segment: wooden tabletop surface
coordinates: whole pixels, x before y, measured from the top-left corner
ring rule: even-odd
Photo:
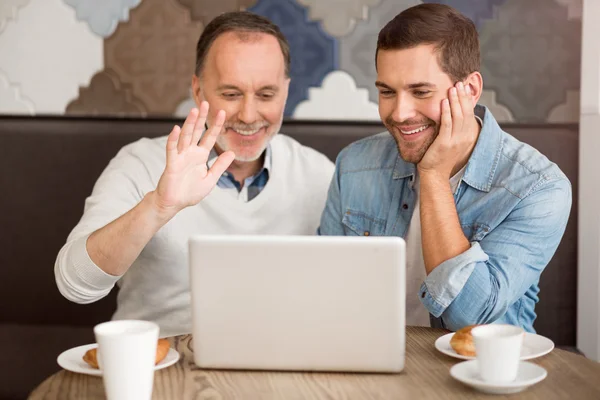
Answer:
[[[406,362],[404,372],[397,374],[262,372],[250,371],[227,371],[201,370],[194,365],[190,335],[171,338],[173,347],[179,351],[181,357],[178,363],[155,373],[153,393],[153,400],[210,399],[384,399],[456,399],[492,398],[492,396],[480,393],[454,380],[449,373],[451,367],[461,361],[440,353],[434,347],[435,339],[448,332],[440,329],[416,327],[407,327]],[[495,395],[493,399],[600,399],[600,364],[577,354],[555,348],[550,354],[531,361],[545,368],[548,372],[547,379],[516,395]],[[102,378],[62,370],[48,378],[33,391],[30,398],[34,400],[105,399]]]

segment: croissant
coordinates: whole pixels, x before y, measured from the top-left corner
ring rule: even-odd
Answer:
[[[475,347],[473,337],[471,331],[474,328],[480,325],[469,325],[458,330],[452,337],[450,341],[451,347],[459,354],[465,356],[475,357],[476,355]]]
[[[162,361],[166,356],[168,352],[170,347],[170,342],[166,339],[159,339],[157,345],[156,355],[155,360],[155,365]],[[83,359],[84,361],[94,368],[98,369],[99,368],[97,360],[97,347],[89,350],[84,354]]]

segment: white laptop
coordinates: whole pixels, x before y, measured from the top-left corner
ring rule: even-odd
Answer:
[[[405,347],[405,241],[396,237],[271,236],[195,236],[189,242],[192,306],[194,362],[201,368],[316,371],[399,372],[404,368]]]

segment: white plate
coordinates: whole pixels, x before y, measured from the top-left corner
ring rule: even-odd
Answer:
[[[472,360],[459,363],[453,366],[450,370],[451,376],[459,381],[480,391],[492,394],[508,394],[520,392],[528,387],[541,381],[547,377],[547,371],[543,368],[530,362],[520,361],[519,368],[515,381],[504,383],[496,383],[494,384],[483,381],[480,377],[478,371],[477,360]]]
[[[523,341],[520,360],[527,360],[539,357],[547,354],[554,349],[554,343],[549,339],[540,335],[526,332]],[[445,354],[453,357],[465,360],[474,360],[475,357],[461,355],[455,352],[451,346],[450,341],[454,333],[449,333],[437,339],[435,343],[436,349]]]
[[[102,376],[102,371],[92,367],[83,360],[84,354],[89,350],[97,347],[97,344],[89,344],[69,349],[65,351],[58,356],[57,361],[60,366],[65,369],[73,372],[97,376]],[[175,349],[170,348],[165,358],[155,366],[155,371],[168,367],[176,363],[179,359],[179,354]]]

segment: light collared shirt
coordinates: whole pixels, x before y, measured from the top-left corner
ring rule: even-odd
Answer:
[[[444,328],[455,330],[471,324],[504,323],[520,326],[529,332],[534,332],[535,305],[538,301],[540,275],[556,251],[565,230],[572,202],[571,184],[560,168],[531,146],[521,142],[502,130],[488,109],[477,105],[474,112],[482,118],[483,125],[476,144],[454,195],[455,204],[463,233],[472,245],[465,252],[441,263],[425,278],[418,293],[419,300]],[[416,204],[416,193],[410,184],[416,175],[416,166],[403,160],[399,155],[396,142],[387,131],[351,144],[340,153],[318,233],[325,235],[406,236]]]
[[[270,143],[265,150],[265,154],[263,166],[258,173],[244,180],[243,185],[234,178],[233,174],[227,171],[222,174],[217,183],[218,187],[227,190],[233,196],[244,202],[250,201],[254,198],[261,192],[268,182],[272,159]],[[216,162],[218,155],[213,147],[211,151],[207,165],[210,168]]]

